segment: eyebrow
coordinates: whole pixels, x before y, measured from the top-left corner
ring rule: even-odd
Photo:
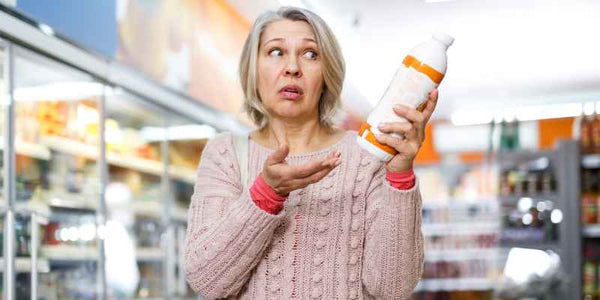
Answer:
[[[286,39],[280,38],[274,38],[272,39],[267,41],[263,44],[265,45],[271,42],[278,41],[283,41]],[[304,41],[312,42],[316,44],[317,43],[314,39],[310,38],[303,38]]]

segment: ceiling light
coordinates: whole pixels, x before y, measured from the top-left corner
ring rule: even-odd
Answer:
[[[39,24],[39,29],[46,34],[52,36],[54,35],[54,30],[49,26],[45,24]]]
[[[112,89],[100,83],[83,81],[79,82],[75,81],[76,82],[58,82],[28,87],[19,87],[14,90],[14,97],[15,101],[52,101],[79,100],[90,97],[105,95],[112,95]]]

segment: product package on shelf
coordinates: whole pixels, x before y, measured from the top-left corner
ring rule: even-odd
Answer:
[[[562,217],[562,212],[555,207],[559,196],[555,170],[551,161],[551,155],[537,155],[529,153],[522,156],[514,155],[517,159],[507,159],[500,161],[501,166],[499,185],[499,197],[502,203],[502,226],[501,243],[509,245],[513,243],[520,243],[533,245],[538,244],[555,243],[559,238],[558,224]]]

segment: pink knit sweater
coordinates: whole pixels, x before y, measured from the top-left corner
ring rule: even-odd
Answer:
[[[247,190],[242,191],[239,169],[230,134],[221,134],[209,141],[203,152],[194,192],[188,214],[188,224],[184,266],[189,284],[199,294],[208,299],[224,298],[233,299],[404,299],[409,297],[421,276],[423,263],[423,238],[421,232],[421,199],[417,184],[410,190],[396,190],[385,179],[386,170],[381,162],[360,148],[356,142],[356,132],[348,132],[340,142],[326,149],[308,154],[289,155],[287,159],[289,164],[302,164],[337,150],[341,152],[342,163],[320,182],[291,193],[282,211],[276,215],[268,214],[255,205]],[[251,141],[249,147],[249,178],[254,179],[262,170],[264,161],[273,151]]]

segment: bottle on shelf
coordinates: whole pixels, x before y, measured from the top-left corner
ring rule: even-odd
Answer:
[[[591,118],[591,139],[590,152],[595,153],[600,153],[600,116],[596,113],[594,113]]]
[[[593,123],[592,117],[585,115],[581,116],[580,131],[580,135],[579,140],[581,147],[583,153],[593,153],[592,131]]]
[[[593,185],[593,175],[592,170],[584,169],[582,176],[582,183],[581,204],[581,208],[582,224],[593,224],[597,222],[597,199],[596,190]]]
[[[583,267],[583,289],[584,299],[589,300],[594,300],[597,295],[597,288],[596,284],[597,276],[596,272],[597,266],[597,262],[594,258],[594,251],[592,247],[587,247],[585,253]]]

